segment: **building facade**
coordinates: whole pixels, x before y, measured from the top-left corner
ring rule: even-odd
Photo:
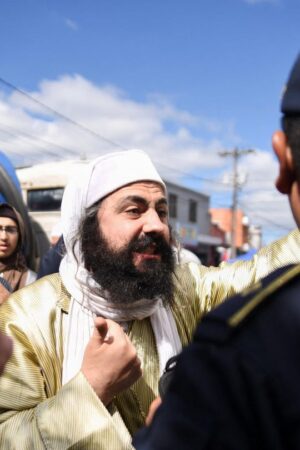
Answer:
[[[235,246],[239,255],[247,252],[251,249],[258,250],[261,246],[261,237],[262,231],[260,227],[249,224],[249,219],[242,210],[238,209],[236,212],[235,239]],[[211,220],[211,235],[220,237],[223,241],[223,256],[220,257],[223,261],[231,258],[230,252],[232,228],[232,208],[210,208]]]
[[[210,198],[206,195],[191,189],[164,180],[167,186],[168,191],[169,213],[170,223],[177,237],[183,246],[194,252],[200,259],[202,264],[209,265],[216,263],[216,247],[220,245],[223,241],[218,237],[213,237],[210,233],[211,225],[209,209],[209,204]]]

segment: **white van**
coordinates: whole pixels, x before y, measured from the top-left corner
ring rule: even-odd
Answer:
[[[49,247],[52,231],[60,220],[60,209],[64,189],[70,177],[80,173],[82,166],[88,163],[88,160],[68,160],[63,161],[39,164],[29,167],[17,169],[16,172],[20,182],[24,201],[28,208],[28,210],[39,245],[40,255],[44,253]]]

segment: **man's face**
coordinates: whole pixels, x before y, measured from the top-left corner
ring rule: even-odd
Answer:
[[[82,231],[82,249],[85,266],[100,287],[99,295],[104,295],[104,291],[108,293],[111,302],[124,304],[128,304],[143,298],[151,300],[160,298],[166,303],[172,302],[173,286],[174,256],[170,242],[170,233],[168,223],[168,213],[166,199],[162,188],[154,183],[144,182],[130,185],[123,188],[106,198],[101,204],[96,216],[86,217]]]
[[[17,247],[19,236],[18,228],[16,223],[13,219],[5,217],[0,217],[0,259],[5,259],[12,255],[15,251]]]
[[[127,245],[134,239],[138,239],[154,234],[162,238],[168,243],[170,242],[170,235],[168,223],[168,212],[167,201],[162,188],[160,185],[152,182],[139,182],[124,187],[110,195],[103,201],[98,212],[98,221],[101,226],[101,230],[103,235],[111,249],[117,251]],[[154,242],[150,244],[142,250],[133,252],[132,261],[137,270],[144,270],[145,263],[153,261],[158,261],[162,258]]]

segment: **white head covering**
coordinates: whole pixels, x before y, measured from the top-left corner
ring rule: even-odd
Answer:
[[[65,189],[62,201],[61,210],[61,218],[64,241],[67,248],[74,235],[78,230],[79,223],[86,208],[91,206],[111,193],[131,183],[142,181],[152,181],[160,184],[166,193],[166,187],[148,155],[143,151],[134,149],[134,150],[125,151],[106,154],[97,158],[89,164],[82,168],[82,172],[69,181]]]
[[[181,346],[173,317],[170,310],[163,308],[161,302],[156,300],[150,301],[141,299],[129,305],[110,303],[108,299],[94,293],[94,288],[99,287],[85,268],[78,241],[73,249],[73,240],[86,209],[113,192],[131,183],[142,181],[152,181],[160,184],[166,193],[166,187],[153,164],[147,154],[140,150],[130,150],[108,154],[99,157],[83,168],[81,174],[69,182],[64,191],[61,209],[61,216],[63,235],[66,248],[66,254],[61,263],[59,271],[63,282],[72,297],[68,325],[68,332],[65,342],[65,352],[63,372],[63,382],[67,382],[80,368],[85,347],[91,335],[93,327],[93,315],[99,315],[119,322],[148,317],[165,316],[165,322],[172,322],[171,328],[172,341],[176,341],[175,347],[178,352]],[[161,320],[158,318],[160,335],[167,324],[162,325]],[[167,342],[168,351],[163,353],[175,353]],[[169,354],[161,365],[165,364]],[[158,314],[158,310],[163,310],[163,313]],[[168,342],[171,337],[167,337]],[[155,332],[155,326],[152,324]]]

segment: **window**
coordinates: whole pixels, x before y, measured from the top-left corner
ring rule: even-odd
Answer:
[[[193,223],[196,223],[197,221],[197,202],[194,200],[189,200],[189,221]]]
[[[169,194],[169,216],[172,218],[177,218],[177,199],[178,201],[177,195],[173,194]]]
[[[61,204],[64,188],[49,188],[51,189],[28,190],[27,195],[27,203],[29,211],[60,211]]]

